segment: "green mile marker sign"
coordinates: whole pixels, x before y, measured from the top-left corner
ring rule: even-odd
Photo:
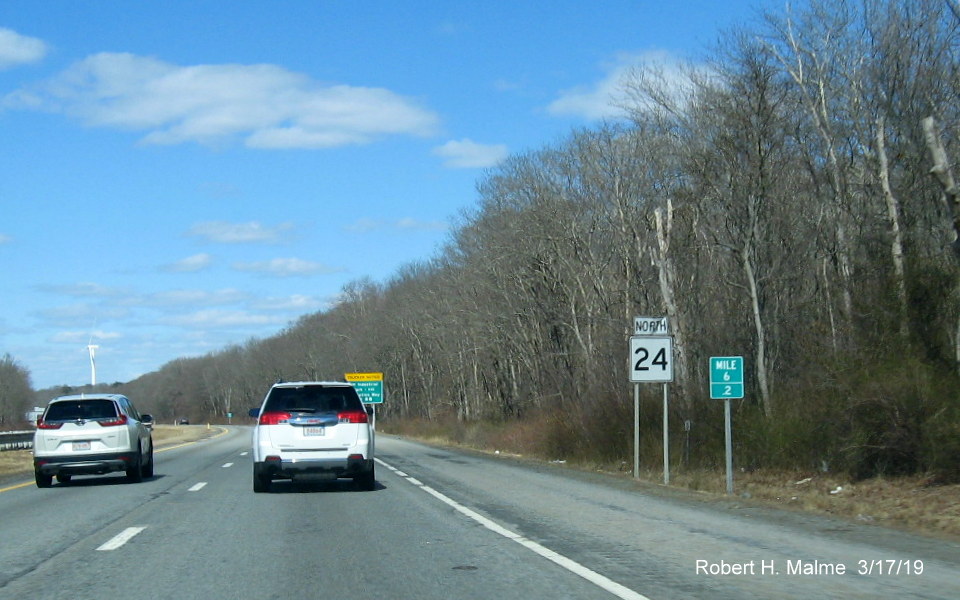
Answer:
[[[727,357],[710,357],[710,385],[711,399],[742,399],[744,395],[744,385],[743,358],[739,356],[731,356]]]

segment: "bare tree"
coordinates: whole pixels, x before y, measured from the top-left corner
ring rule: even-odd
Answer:
[[[25,411],[29,408],[32,395],[29,372],[23,367],[9,354],[4,354],[0,361],[0,426],[18,424],[24,420]]]

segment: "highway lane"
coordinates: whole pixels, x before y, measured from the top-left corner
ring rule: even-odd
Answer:
[[[252,493],[248,431],[222,439],[202,443],[178,461],[157,461],[158,479],[138,485],[102,482],[38,489],[27,487],[0,494],[0,512],[32,505],[35,512],[64,511],[65,519],[56,518],[57,528],[70,534],[48,551],[39,552],[49,538],[33,545],[27,536],[18,536],[28,558],[0,588],[2,598],[240,598],[342,597],[361,598],[610,598],[609,594],[561,568],[542,563],[523,548],[476,525],[384,469],[376,492],[358,492],[347,482],[322,482],[306,486],[277,481],[271,494]],[[97,550],[128,530],[135,535],[114,550]],[[71,524],[94,506],[89,523]],[[8,500],[9,495],[32,500]],[[2,555],[3,567],[12,556]],[[143,584],[130,588],[139,577]]]
[[[157,455],[157,478],[133,486],[107,478],[41,490],[29,486],[0,494],[3,542],[0,546],[0,598],[270,598],[346,596],[354,598],[858,598],[960,598],[960,546],[839,521],[739,506],[730,502],[709,503],[674,494],[638,490],[632,482],[430,447],[380,435],[377,491],[357,492],[346,481],[299,486],[277,481],[271,494],[252,493],[248,428],[232,428],[228,435]],[[857,575],[858,560],[923,560],[924,572],[918,575]],[[845,575],[789,575],[790,561],[815,560],[848,566]],[[697,560],[714,565],[755,565],[755,575],[698,574]],[[147,584],[131,594],[130,577],[136,575]],[[98,549],[116,539],[117,549]]]
[[[41,490],[35,487],[31,478],[18,487],[16,482],[6,482],[0,488],[10,490],[0,494],[0,596],[4,597],[3,586],[55,558],[76,543],[100,532],[125,515],[134,507],[142,505],[182,483],[196,468],[198,464],[215,463],[225,456],[235,454],[238,444],[249,444],[249,433],[235,428],[214,438],[188,445],[171,447],[155,454],[155,477],[140,484],[127,484],[122,474],[97,477],[78,477],[69,485],[55,484],[52,488]]]

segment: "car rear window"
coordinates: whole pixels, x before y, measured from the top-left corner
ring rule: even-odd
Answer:
[[[54,403],[49,406],[44,417],[44,421],[69,421],[81,419],[86,420],[106,419],[115,418],[117,414],[116,404],[111,400],[103,399],[86,399],[74,401],[63,401]]]
[[[308,412],[321,412],[349,410],[363,410],[362,404],[353,388],[344,386],[329,387],[317,386],[305,386],[301,387],[276,387],[271,390],[265,406],[265,411]]]

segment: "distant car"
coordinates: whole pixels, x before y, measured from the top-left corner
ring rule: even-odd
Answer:
[[[50,487],[54,476],[62,483],[68,483],[74,475],[101,474],[124,471],[129,482],[140,482],[146,477],[152,477],[154,469],[152,433],[153,418],[149,415],[141,415],[127,397],[114,394],[86,394],[60,397],[51,400],[37,423],[37,429],[34,435],[34,465],[36,484],[40,488]]]
[[[180,425],[189,425],[190,423],[189,419],[185,418],[182,418],[178,420],[177,424]]]
[[[249,415],[259,420],[253,431],[253,492],[269,492],[273,479],[323,479],[352,478],[359,489],[375,490],[374,433],[364,406],[352,385],[342,382],[297,382],[275,384],[268,392],[260,408],[251,410]]]

